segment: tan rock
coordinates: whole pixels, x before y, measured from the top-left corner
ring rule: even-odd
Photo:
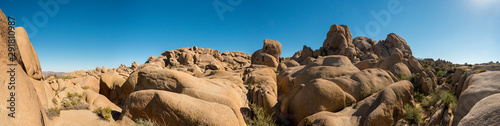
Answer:
[[[348,104],[352,104],[353,100],[347,100],[346,96],[342,89],[333,82],[321,79],[316,79],[305,85],[295,96],[292,101],[290,105],[291,112],[290,114],[294,115],[296,120],[301,120],[307,116],[308,116],[321,111],[330,111],[335,112],[340,110],[344,108]]]
[[[330,28],[329,32],[327,33],[327,37],[324,42],[321,50],[323,50],[324,54],[329,55],[343,55],[349,57],[356,55],[356,52],[355,47],[352,42],[353,40],[351,33],[348,26],[344,25],[332,25]]]
[[[403,105],[408,104],[413,105],[412,100],[413,88],[412,84],[408,81],[400,81],[384,88],[382,91],[363,100],[351,107],[344,108],[343,110],[338,112],[334,112],[322,111],[307,117],[300,121],[299,125],[394,125],[397,121],[403,117]]]
[[[367,37],[363,37],[359,36],[355,38],[354,37],[353,43],[357,49],[358,48],[360,51],[364,52],[372,50],[372,48],[375,44],[377,42]]]
[[[0,116],[0,125],[12,125],[16,126],[39,125],[47,125],[48,119],[43,108],[40,100],[33,84],[29,77],[22,69],[21,65],[11,66],[7,66],[7,64],[2,63],[0,66],[0,70],[5,72],[1,72],[0,73],[1,78],[0,79],[1,84],[0,85],[4,88],[0,88],[0,92],[2,92],[0,99],[3,102],[0,102],[0,112],[3,116]],[[10,77],[10,73],[6,72],[11,68],[15,69],[15,85],[15,89],[13,88],[9,89]],[[3,13],[0,13],[0,19],[5,20]],[[12,116],[16,117],[15,118],[8,116],[9,114],[15,112]],[[1,21],[0,25],[4,23],[4,21]],[[10,102],[7,100],[12,100],[15,102]],[[12,109],[7,107],[11,107],[14,106]],[[11,97],[12,94],[15,97]]]
[[[377,60],[373,59],[367,59],[369,60],[364,60],[355,64],[354,65],[360,70],[362,70],[375,67],[375,66],[378,62]]]
[[[18,27],[16,28],[15,29],[15,33],[16,43],[19,49],[19,54],[17,54],[21,56],[21,60],[23,68],[28,75],[29,76],[35,79],[39,80],[43,78],[41,68],[38,57],[35,50],[32,45],[27,34],[27,33],[23,27]]]
[[[280,43],[278,41],[267,39],[266,40],[265,38],[264,43],[262,50],[263,53],[266,53],[273,56],[275,59],[279,59],[281,54],[282,47]]]
[[[394,76],[399,77],[406,76],[404,77],[410,78],[412,77],[412,73],[411,72],[405,64],[401,62],[400,62],[395,64],[388,70],[391,71],[393,75],[394,73]]]
[[[160,124],[158,125],[229,125],[245,125],[243,118],[238,118],[230,107],[213,102],[209,102],[181,94],[166,91],[154,90],[143,90],[132,93],[127,100],[125,108],[121,118],[128,117],[132,119],[136,119],[140,118],[144,119],[148,118]]]
[[[276,68],[277,66],[278,68],[279,63],[277,59],[271,55],[266,53],[257,53],[260,51],[258,51],[252,55],[252,64],[266,65],[267,66]]]
[[[81,77],[73,79],[72,82],[76,84],[74,85],[77,85],[82,88],[86,87],[90,90],[97,92],[99,92],[99,79],[93,76],[83,76],[85,77]]]
[[[500,102],[497,101],[500,97],[500,93],[495,93],[497,94],[494,94],[484,98],[476,103],[470,110],[468,114],[459,121],[458,126],[469,126],[476,125],[474,126],[485,125],[499,125],[500,123],[500,122],[497,121],[500,120]]]
[[[137,64],[138,63],[134,61],[131,66],[131,69],[135,70],[136,69],[140,66]]]
[[[472,107],[476,105],[477,102],[484,98],[497,93],[500,93],[500,85],[498,85],[498,82],[500,82],[500,71],[488,71],[481,73],[472,75],[466,82],[463,87],[465,90],[461,93],[457,104],[458,104],[453,120],[453,125],[457,125],[461,120],[462,118],[468,114]]]
[[[112,101],[116,101],[118,98],[120,94],[117,94],[120,92],[114,91],[111,90],[116,90],[120,89],[125,82],[126,80],[116,72],[107,72],[109,73],[102,74],[99,83],[100,87],[99,90],[99,94],[101,94],[108,98],[108,99]],[[113,95],[112,93],[113,91]]]

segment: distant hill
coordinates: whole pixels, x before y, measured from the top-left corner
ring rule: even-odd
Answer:
[[[63,76],[61,75],[65,74],[65,72],[61,72],[47,71],[42,71],[42,74],[45,76],[54,75],[54,74],[58,76]]]

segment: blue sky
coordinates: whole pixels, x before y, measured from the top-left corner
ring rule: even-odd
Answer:
[[[43,71],[57,71],[68,72],[76,70],[83,70],[94,69],[98,66],[105,66],[109,68],[114,68],[122,64],[129,66],[134,60],[141,64],[150,56],[159,56],[163,51],[186,47],[197,46],[203,48],[211,48],[223,51],[240,51],[250,54],[261,48],[264,39],[271,39],[280,41],[283,48],[282,56],[291,56],[305,45],[316,49],[321,46],[331,25],[336,24],[344,24],[349,26],[354,37],[361,35],[367,36],[376,40],[384,40],[389,33],[397,33],[407,41],[411,48],[415,57],[424,58],[439,58],[451,61],[455,63],[478,63],[500,60],[500,0],[382,0],[378,1],[368,0],[352,0],[348,1],[328,0],[307,1],[263,0],[205,0],[201,1],[189,0],[162,1],[114,0],[104,1],[98,0],[19,0],[13,1],[1,0],[0,7],[7,16],[14,16],[17,20],[17,26],[27,27],[30,39],[39,57]],[[57,3],[58,12],[54,12],[54,6],[49,6],[49,11],[45,11],[43,4],[39,6],[38,1],[45,3]],[[218,13],[214,3],[221,9],[226,9],[225,13]],[[39,31],[30,31],[29,22]]]

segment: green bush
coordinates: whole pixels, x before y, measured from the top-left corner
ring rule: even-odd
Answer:
[[[97,114],[103,118],[107,120],[109,120],[111,117],[111,108],[109,107],[104,107],[106,108],[99,107],[99,108],[94,110],[93,112]]]
[[[58,103],[57,99],[55,97],[54,99],[53,97],[52,102],[57,105]]]
[[[66,110],[81,110],[88,109],[89,105],[84,103],[85,102],[81,102],[82,96],[81,94],[68,92],[66,97],[61,100],[61,109]],[[55,100],[54,98],[53,100]]]
[[[423,100],[421,105],[424,107],[429,107],[434,105],[440,100],[440,96],[435,93],[431,93],[430,95],[429,93],[429,96]]]
[[[150,119],[145,119],[139,118],[135,120],[136,126],[158,126],[155,122]]]
[[[408,104],[407,103],[404,107],[405,112],[404,115],[404,119],[405,119],[411,123],[415,123],[417,124],[421,123],[421,116],[422,118],[421,112],[422,110],[420,108],[411,106]]]
[[[399,81],[406,80],[410,81],[411,78],[403,74],[401,74],[399,78],[398,76],[398,79]]]
[[[424,101],[425,97],[424,95],[418,92],[415,92],[414,94],[414,98],[416,102],[420,103],[420,102]]]
[[[70,92],[68,92],[67,95],[68,98],[72,98],[76,95]]]
[[[60,109],[56,107],[52,107],[54,108],[48,108],[50,109],[46,110],[46,115],[50,118],[48,119],[53,119],[51,118],[55,116],[59,117],[60,113]]]
[[[90,88],[87,86],[82,87],[83,90],[86,90]]]
[[[250,110],[251,110],[253,114],[253,118],[249,117],[245,117],[245,122],[246,122],[248,126],[276,126],[275,121],[276,120],[273,120],[272,116],[267,114],[265,110],[261,107],[255,104],[251,104],[250,106]]]
[[[475,74],[480,74],[478,73],[486,72],[486,69],[480,69],[482,70],[478,70]]]
[[[438,77],[441,77],[445,75],[446,71],[438,71],[437,74]]]

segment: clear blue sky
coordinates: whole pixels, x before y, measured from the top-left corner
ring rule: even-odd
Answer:
[[[500,60],[500,0],[494,0],[351,0],[344,2],[333,0],[301,1],[277,0],[240,0],[235,0],[231,3],[226,0],[171,0],[167,1],[133,0],[70,0],[65,4],[58,3],[58,13],[47,12],[38,4],[38,0],[29,1],[25,0],[1,0],[0,7],[7,16],[17,17],[17,26],[26,26],[23,17],[33,23],[36,16],[38,33],[28,31],[32,43],[39,57],[43,71],[57,71],[68,72],[82,69],[86,70],[101,66],[114,68],[122,64],[129,66],[134,60],[141,64],[150,56],[159,56],[163,51],[186,47],[197,46],[203,48],[213,48],[222,51],[240,51],[250,54],[261,48],[263,39],[271,39],[280,41],[283,48],[282,56],[291,56],[305,45],[316,49],[321,46],[331,25],[336,24],[344,24],[349,26],[354,36],[364,35],[377,40],[385,39],[387,34],[393,32],[398,34],[406,40],[411,48],[415,57],[426,58],[439,58],[451,61],[455,63],[476,63]],[[221,14],[222,19],[214,6],[214,2],[224,5],[221,9],[232,9]],[[386,16],[380,16],[383,21],[378,21],[371,12],[378,14],[388,13],[391,18],[387,20]],[[51,1],[56,2],[58,0],[39,0],[43,2]],[[53,9],[54,5],[48,8]],[[69,0],[59,0],[64,2]]]

